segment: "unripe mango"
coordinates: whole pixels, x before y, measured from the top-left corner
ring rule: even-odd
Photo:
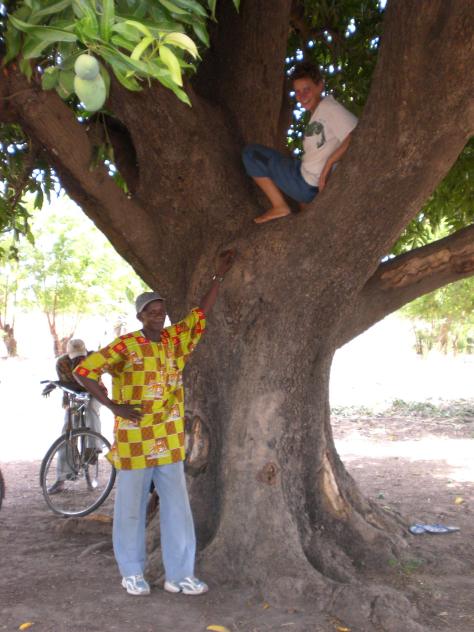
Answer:
[[[78,76],[74,77],[74,90],[79,99],[88,111],[93,112],[102,108],[106,99],[106,87],[102,77],[99,73],[94,80],[87,80],[83,79]]]
[[[95,57],[87,54],[81,54],[76,60],[74,66],[74,70],[77,76],[85,80],[93,80],[98,76],[99,72],[99,64]]]

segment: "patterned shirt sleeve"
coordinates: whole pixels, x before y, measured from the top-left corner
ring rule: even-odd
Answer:
[[[86,358],[74,369],[74,373],[82,377],[86,377],[95,381],[99,381],[102,374],[108,373],[113,376],[120,372],[120,369],[124,366],[126,359],[125,353],[126,349],[126,345],[121,338],[117,338],[111,343],[105,347],[97,351],[92,353]]]
[[[56,363],[56,370],[59,381],[64,382],[75,382],[72,373],[72,363],[67,354],[66,354],[59,357]]]
[[[206,328],[206,321],[204,312],[198,307],[193,309],[184,319],[173,325],[165,329],[163,333],[169,344],[180,349],[180,355],[185,361],[194,350]]]

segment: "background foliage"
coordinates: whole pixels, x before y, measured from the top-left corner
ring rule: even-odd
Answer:
[[[423,355],[433,349],[446,353],[474,353],[474,278],[470,277],[445,286],[429,294],[423,296],[406,305],[400,310],[403,315],[412,321],[416,342],[416,352]]]
[[[69,199],[62,197],[33,218],[32,227],[36,237],[35,244],[26,243],[20,250],[18,261],[8,261],[0,269],[0,330],[6,322],[13,327],[18,310],[41,310],[47,321],[55,349],[60,349],[60,340],[71,337],[81,320],[89,315],[102,316],[108,321],[120,322],[131,310],[135,296],[148,288],[125,261],[117,254],[106,239]]]

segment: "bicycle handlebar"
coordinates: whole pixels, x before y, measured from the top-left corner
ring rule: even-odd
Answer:
[[[56,380],[41,380],[40,383],[43,384],[50,384],[54,387],[58,387],[66,393],[72,396],[77,399],[82,400],[86,400],[90,399],[90,395],[87,391],[81,390],[74,390],[77,389],[81,389],[81,386],[79,384],[75,385],[71,383],[67,383]]]

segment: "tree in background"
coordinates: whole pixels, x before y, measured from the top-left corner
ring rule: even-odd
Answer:
[[[422,354],[434,349],[447,353],[472,353],[474,349],[474,280],[470,278],[450,284],[431,293],[423,296],[403,307],[401,313],[412,321],[416,340],[416,349],[418,353]]]
[[[317,604],[364,630],[419,630],[404,598],[360,583],[358,569],[383,566],[407,548],[404,526],[362,495],[338,458],[331,433],[328,382],[334,350],[400,306],[449,282],[470,276],[474,269],[473,226],[467,226],[442,239],[385,260],[405,230],[460,156],[474,129],[472,58],[474,2],[390,1],[383,17],[376,0],[335,2],[254,0],[243,2],[239,14],[231,2],[180,0],[40,3],[32,1],[7,4],[18,9],[9,36],[9,60],[0,89],[0,120],[21,130],[14,148],[26,158],[34,148],[54,171],[62,185],[150,286],[166,294],[172,318],[179,317],[200,296],[213,271],[212,257],[224,246],[235,246],[240,258],[224,284],[218,309],[211,316],[209,339],[197,351],[198,370],[189,366],[187,411],[209,450],[191,489],[204,569],[220,581],[256,582],[267,597],[317,595]],[[310,57],[312,50],[327,57],[323,64],[330,90],[361,108],[362,116],[348,152],[327,186],[304,213],[256,228],[251,219],[261,211],[255,189],[242,170],[239,153],[246,141],[279,145],[291,111],[283,69],[289,37]],[[70,71],[58,62],[71,61],[86,50],[101,62],[101,81],[111,80],[104,111],[96,116],[79,103]],[[211,43],[198,49],[202,61],[197,67],[194,48],[179,33]],[[216,11],[217,21],[206,30],[206,15]]]
[[[91,266],[93,259],[92,250],[83,243],[83,236],[74,231],[74,223],[71,219],[53,215],[41,228],[36,228],[35,246],[25,249],[21,259],[21,264],[30,271],[26,281],[24,305],[30,307],[38,306],[46,317],[53,342],[54,356],[64,354],[67,342],[72,337],[79,316],[89,311],[88,293],[92,275]],[[74,319],[68,331],[58,332],[58,317],[65,314],[72,315]]]
[[[118,318],[128,311],[127,304],[133,303],[133,296],[146,287],[130,268],[115,252],[107,240],[86,219],[77,216],[79,209],[73,208],[67,199],[62,199],[51,211],[33,214],[32,226],[35,236],[35,245],[28,243],[20,250],[19,266],[13,266],[16,271],[22,270],[22,278],[13,275],[13,281],[18,289],[18,304],[30,310],[39,308],[45,315],[53,341],[53,348],[55,356],[65,353],[66,345],[84,316],[95,315],[109,316],[116,313]]]
[[[17,305],[18,280],[20,275],[20,271],[16,260],[9,260],[4,262],[0,270],[0,330],[3,336],[3,340],[8,357],[15,357],[17,354],[17,343],[14,330]],[[1,247],[10,252],[11,244],[11,239],[6,238],[2,243]]]

